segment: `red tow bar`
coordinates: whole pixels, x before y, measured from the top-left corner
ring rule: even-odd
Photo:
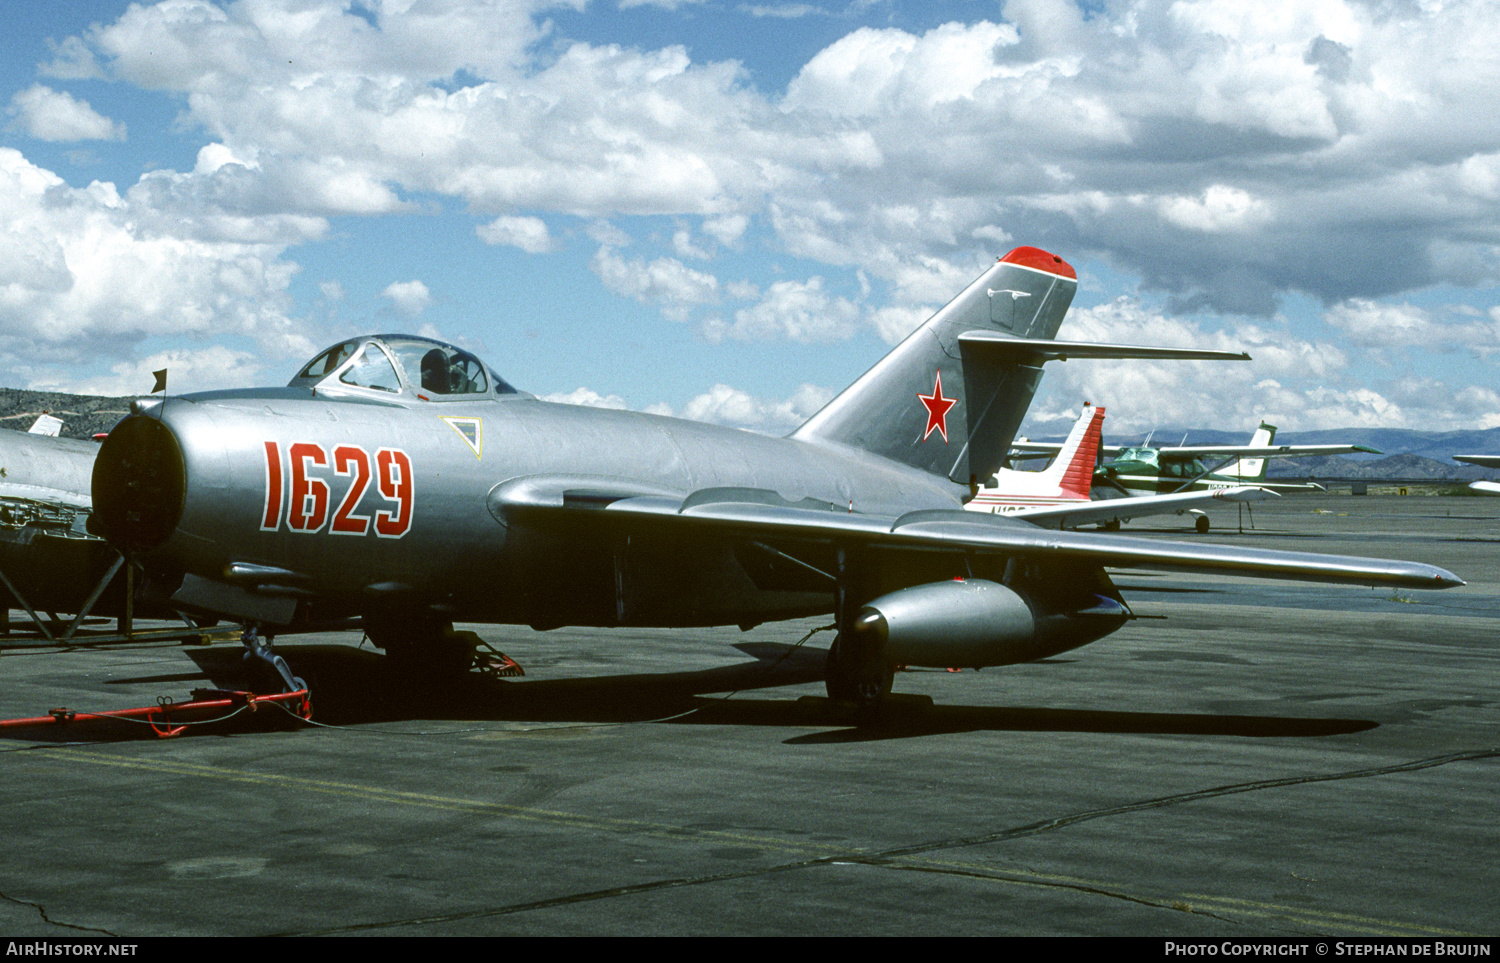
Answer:
[[[280,704],[299,718],[310,721],[312,711],[310,694],[307,689],[271,695],[258,695],[244,691],[193,689],[191,701],[180,703],[163,700],[155,706],[100,712],[89,712],[58,708],[41,717],[0,720],[0,729],[25,727],[109,719],[145,720],[159,737],[167,738],[179,735],[190,725],[218,721],[214,719],[183,719],[184,716],[207,714],[217,710],[227,710],[221,720],[246,710],[253,712],[262,704]]]

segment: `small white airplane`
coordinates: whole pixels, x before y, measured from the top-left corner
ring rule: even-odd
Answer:
[[[1452,460],[1489,468],[1500,468],[1500,455],[1454,455]],[[1500,494],[1500,482],[1482,480],[1471,483],[1469,487],[1477,491],[1494,494]]]
[[[1213,489],[1115,499],[1093,500],[1091,490],[1106,409],[1085,404],[1079,418],[1047,469],[1037,472],[1004,468],[965,505],[971,511],[1010,515],[1047,528],[1062,528],[1097,523],[1116,529],[1122,520],[1156,514],[1189,513],[1197,515],[1196,528],[1200,533],[1208,531],[1209,523],[1201,508],[1212,503],[1256,501],[1275,496],[1269,489],[1253,486],[1220,486]]]

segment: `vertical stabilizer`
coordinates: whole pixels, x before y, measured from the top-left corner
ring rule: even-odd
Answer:
[[[1053,339],[1077,288],[1076,271],[1060,258],[1034,247],[1019,247],[1007,254],[790,436],[812,444],[840,444],[868,451],[969,485],[984,482],[998,471],[1043,375],[1040,364],[1002,363],[979,358],[961,348],[958,336],[971,331],[992,332],[1019,338]]]
[[[1261,458],[1243,458],[1237,460],[1230,473],[1246,481],[1262,481],[1266,479],[1267,459]],[[1250,445],[1254,447],[1268,447],[1272,445],[1277,427],[1263,422],[1252,436]]]
[[[1055,485],[1062,494],[1089,498],[1106,409],[1085,405],[1081,415],[1050,466],[1042,473],[1049,486]]]

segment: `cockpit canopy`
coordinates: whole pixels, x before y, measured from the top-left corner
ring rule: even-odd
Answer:
[[[411,335],[376,335],[356,338],[338,344],[322,352],[309,362],[289,384],[295,386],[407,395],[422,401],[475,400],[487,396],[517,394],[516,390],[470,353],[450,344]]]
[[[1123,448],[1114,463],[1135,462],[1154,468],[1160,467],[1158,450],[1150,447],[1136,447],[1132,448]]]

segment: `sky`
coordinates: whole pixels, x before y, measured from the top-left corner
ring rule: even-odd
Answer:
[[[1011,247],[1035,244],[1071,262],[1081,285],[1059,338],[1249,351],[1251,363],[1054,362],[1024,428],[1035,435],[1063,430],[1085,400],[1108,408],[1111,438],[1165,426],[1447,429],[1500,427],[1500,4],[1493,0],[1094,0],[749,2],[729,0],[182,0],[94,2],[0,6],[0,385],[110,395],[150,392],[153,369],[168,367],[171,392],[285,383],[319,349],[360,332],[407,330],[471,348],[514,385],[548,399],[652,411],[778,434],[791,430]]]

